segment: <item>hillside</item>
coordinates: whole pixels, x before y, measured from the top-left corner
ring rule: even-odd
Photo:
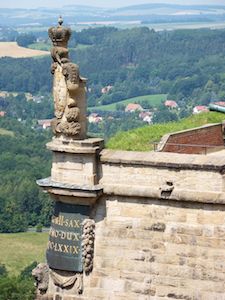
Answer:
[[[179,101],[182,108],[188,105],[207,104],[213,100],[223,100],[225,96],[224,88],[225,66],[224,49],[225,45],[224,30],[181,30],[170,32],[155,32],[145,27],[128,30],[120,30],[103,27],[96,29],[92,28],[75,33],[71,40],[71,46],[79,44],[89,46],[82,48],[78,47],[71,51],[71,59],[79,64],[81,75],[88,78],[88,106],[92,107],[117,103],[123,100],[145,95],[168,94],[169,99]],[[0,84],[6,91],[29,92],[34,93],[51,92],[52,77],[50,71],[51,58],[47,56],[39,59],[27,58],[0,58],[0,68],[5,70],[0,75]],[[108,85],[113,86],[113,90],[104,96],[100,90]]]
[[[223,14],[225,10],[225,7],[221,5],[175,5],[161,3],[157,4],[144,4],[125,7],[121,4],[121,8],[110,8],[94,7],[79,5],[64,6],[59,8],[47,8],[41,7],[30,10],[25,8],[19,9],[0,9],[1,24],[14,25],[21,25],[27,27],[36,25],[38,27],[51,25],[55,22],[56,16],[62,14],[65,19],[71,24],[84,23],[96,23],[101,22],[104,24],[111,22],[130,22],[136,20],[141,22],[146,21],[152,22],[157,21],[165,22],[168,21],[168,17],[170,17],[169,21],[176,22],[182,15],[183,21],[191,21],[194,19],[200,21],[204,20],[210,22],[224,19]]]
[[[183,119],[177,122],[171,122],[163,124],[156,124],[151,126],[147,126],[129,131],[125,132],[120,132],[110,139],[107,144],[107,148],[118,150],[139,151],[149,151],[153,150],[153,142],[159,142],[163,135],[174,132],[183,130],[198,127],[210,123],[219,123],[225,120],[225,114],[214,112],[210,112],[208,113],[203,113],[198,115],[194,115],[190,117]]]

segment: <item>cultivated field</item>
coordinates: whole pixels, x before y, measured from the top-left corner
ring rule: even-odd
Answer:
[[[45,253],[47,246],[48,237],[48,233],[38,233],[26,232],[28,233],[8,234],[0,234],[0,264],[4,264],[11,275],[19,275],[22,270],[29,265],[34,261],[41,262],[45,262]]]
[[[38,56],[49,55],[49,52],[47,51],[36,50],[25,48],[18,46],[16,42],[0,42],[0,57],[7,57],[19,58],[26,57],[33,57]]]

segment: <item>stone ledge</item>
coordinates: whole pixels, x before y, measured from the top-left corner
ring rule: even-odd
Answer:
[[[47,149],[58,152],[64,152],[82,154],[93,154],[97,152],[102,150],[104,146],[104,140],[99,138],[89,138],[82,140],[74,140],[68,139],[62,138],[64,139],[58,138],[53,138],[52,142],[47,143]]]
[[[132,166],[138,165],[144,167],[164,168],[183,169],[199,170],[214,171],[224,173],[225,171],[225,157],[216,154],[212,156],[204,155],[198,155],[182,154],[172,153],[152,152],[154,151],[148,152],[118,151],[104,149],[100,154],[100,158],[102,163],[127,165]]]
[[[73,184],[68,184],[57,182],[51,180],[51,177],[48,177],[48,178],[37,180],[37,184],[46,191],[51,194],[69,197],[76,197],[79,199],[83,198],[81,202],[85,202],[84,204],[88,203],[90,202],[92,204],[101,196],[103,192],[103,188],[99,185],[89,186],[86,185],[80,186]]]
[[[118,184],[104,184],[104,194],[115,195],[119,196],[134,197],[149,198],[153,199],[166,200],[192,202],[202,203],[209,204],[220,204],[225,205],[225,192],[206,192],[202,191],[190,190],[174,189],[169,196],[165,196],[161,195],[161,191],[160,188],[149,187],[145,186],[141,186]]]

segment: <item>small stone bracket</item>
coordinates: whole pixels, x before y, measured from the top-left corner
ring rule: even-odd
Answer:
[[[169,199],[174,189],[174,185],[172,181],[166,181],[166,183],[162,186],[160,188],[161,194],[161,198],[165,199]]]

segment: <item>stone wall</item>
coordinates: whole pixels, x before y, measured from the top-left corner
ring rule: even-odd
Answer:
[[[94,263],[94,268],[92,274],[85,278],[83,295],[72,299],[99,299],[122,300],[173,299],[200,300],[225,299],[225,250],[225,187],[224,182],[225,158],[221,156],[177,155],[178,154],[128,152],[104,150],[101,154],[101,178],[100,183],[104,189],[104,194],[93,207],[92,215],[96,222],[96,233]],[[163,190],[168,192],[162,194]]]
[[[89,281],[89,287],[85,289],[84,295],[88,295],[86,299],[127,299],[131,300],[158,299],[191,299],[201,300],[224,299],[225,288],[224,284],[225,270],[225,255],[224,248],[225,242],[224,238],[225,228],[224,222],[225,218],[224,206],[218,205],[189,203],[136,198],[118,197],[103,197],[98,206],[96,218],[97,224],[94,269]]]
[[[222,124],[212,124],[197,128],[191,129],[169,134],[164,136],[158,146],[158,151],[166,152],[170,152],[191,154],[195,154],[208,153],[219,149],[224,147],[224,140],[223,133],[224,129]]]

